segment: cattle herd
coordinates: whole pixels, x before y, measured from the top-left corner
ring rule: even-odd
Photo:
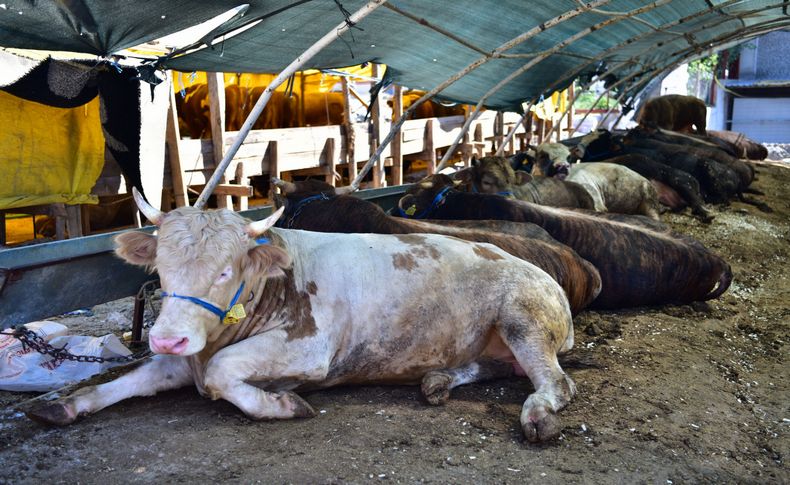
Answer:
[[[740,158],[760,153],[742,139],[668,131],[648,120],[627,133],[599,131],[511,158],[487,157],[452,175],[435,174],[408,188],[392,214],[321,181],[273,182],[283,192],[275,198],[278,210],[262,221],[250,222],[232,211],[180,208],[163,214],[134,192],[138,207],[158,229],[157,235],[130,231],[116,237],[117,254],[128,262],[158,271],[164,291],[161,311],[148,337],[156,357],[120,378],[29,409],[31,419],[63,425],[126,398],[194,384],[205,397],[228,400],[254,419],[280,419],[314,416],[313,408],[295,392],[344,384],[380,383],[419,384],[428,404],[446,403],[454,386],[499,377],[528,376],[536,391],[525,400],[519,422],[528,441],[554,439],[562,430],[557,414],[575,394],[575,384],[561,369],[557,356],[573,346],[573,316],[586,308],[608,309],[696,302],[716,298],[728,289],[732,279],[730,265],[693,238],[673,232],[659,220],[660,204],[677,211],[686,206],[706,225],[713,219],[707,204],[724,203],[734,197],[770,208],[746,197],[755,170]]]

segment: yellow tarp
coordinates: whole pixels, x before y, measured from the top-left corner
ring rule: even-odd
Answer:
[[[544,98],[544,100],[532,106],[530,110],[540,119],[546,120],[554,122],[558,121],[565,110],[567,105],[568,91],[567,90],[560,92],[554,92],[550,97]]]
[[[56,108],[25,100],[0,91],[0,154],[0,209],[4,209],[54,203],[81,204],[97,204],[98,198],[89,194],[102,170],[104,159],[104,143],[99,116],[99,102],[98,97],[86,105],[71,109]]]

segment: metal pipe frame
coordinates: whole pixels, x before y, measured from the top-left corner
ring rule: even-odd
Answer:
[[[208,199],[222,178],[230,163],[273,94],[274,90],[319,52],[348,30],[387,1],[388,0],[371,0],[346,20],[344,20],[306,50],[282,71],[267,87],[257,101],[244,123],[233,143],[223,157],[195,203],[195,207],[201,209],[205,207]]]

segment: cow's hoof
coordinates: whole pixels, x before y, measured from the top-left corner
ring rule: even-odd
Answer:
[[[450,392],[450,386],[452,382],[452,377],[444,373],[434,371],[427,374],[422,378],[421,389],[423,394],[430,405],[440,405],[444,404],[449,400]]]
[[[281,397],[288,407],[293,413],[293,418],[312,418],[317,414],[310,404],[308,403],[302,398],[295,393],[290,391],[282,392],[282,397]]]
[[[529,418],[526,422],[522,421],[522,426],[526,439],[530,442],[534,443],[547,441],[555,438],[560,435],[561,428],[560,421],[556,414],[550,412],[541,417]]]
[[[74,408],[65,402],[55,401],[43,402],[35,405],[25,411],[26,416],[32,420],[43,424],[63,426],[73,423],[79,417]]]

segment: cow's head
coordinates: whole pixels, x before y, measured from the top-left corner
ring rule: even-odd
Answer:
[[[614,155],[611,154],[613,150],[612,143],[612,133],[605,129],[599,129],[589,133],[581,138],[575,147],[570,150],[572,160],[593,161],[609,158]]]
[[[473,190],[482,193],[497,194],[505,196],[512,196],[515,187],[531,181],[531,176],[523,171],[513,169],[510,162],[506,158],[493,156],[494,157],[473,158],[471,167],[457,173],[455,178],[471,185]]]
[[[535,165],[531,174],[540,176],[555,177],[561,180],[565,179],[569,173],[570,165],[574,160],[569,149],[565,145],[558,143],[543,143],[537,148]]]
[[[274,194],[274,207],[279,208],[284,207],[285,212],[277,227],[289,227],[287,222],[299,209],[303,205],[313,200],[323,198],[330,198],[340,195],[348,194],[354,190],[350,186],[340,187],[336,187],[322,180],[310,179],[293,182],[287,182],[276,177],[272,177],[271,182],[274,186],[280,188],[281,194]]]
[[[431,208],[443,202],[443,195],[463,183],[461,180],[455,180],[449,176],[444,174],[435,174],[416,183],[406,191],[406,194],[399,200],[396,215],[407,217],[422,218],[430,218]]]
[[[116,237],[116,254],[128,262],[158,271],[164,295],[161,311],[149,334],[150,347],[154,353],[191,355],[201,351],[207,343],[215,339],[227,328],[219,312],[227,311],[234,303],[247,304],[251,294],[251,289],[263,279],[285,275],[282,270],[290,266],[290,257],[284,250],[272,244],[259,244],[256,238],[271,227],[282,214],[282,208],[262,221],[250,222],[234,212],[226,210],[203,211],[192,207],[182,207],[165,214],[151,207],[135,190],[134,195],[138,206],[148,219],[159,227],[157,236],[141,232],[127,232]]]

